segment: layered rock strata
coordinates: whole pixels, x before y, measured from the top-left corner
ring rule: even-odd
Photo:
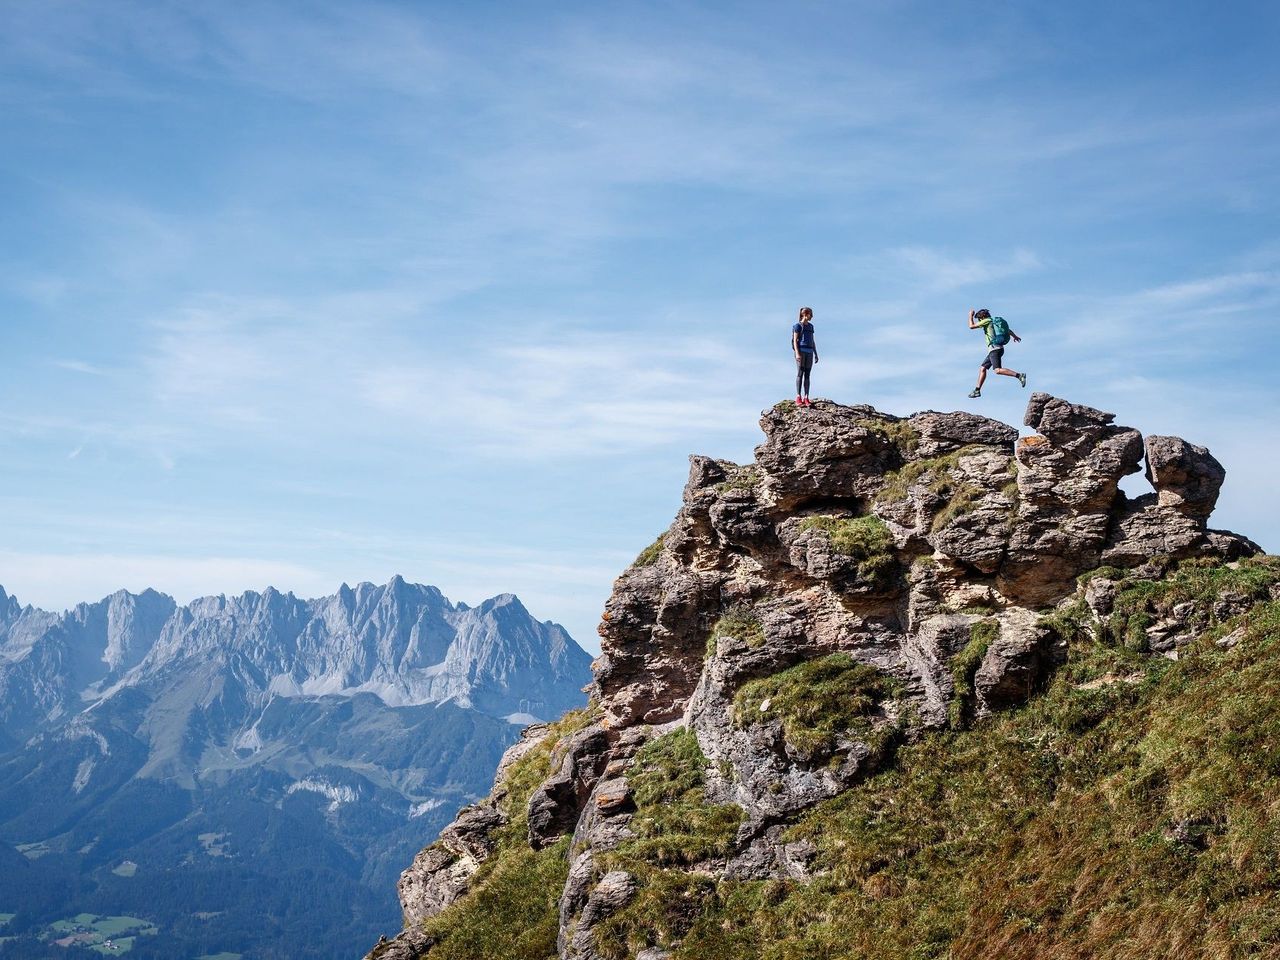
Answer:
[[[618,578],[601,622],[602,654],[594,665],[595,722],[558,744],[553,773],[528,799],[529,845],[538,850],[570,835],[568,877],[560,903],[559,955],[566,960],[596,960],[596,927],[634,895],[636,878],[608,866],[608,853],[635,836],[636,806],[628,779],[639,748],[676,727],[691,728],[706,759],[705,798],[742,810],[729,853],[698,866],[714,876],[804,879],[809,849],[781,839],[782,828],[799,812],[848,788],[891,757],[894,744],[932,729],[958,725],[1027,700],[1062,658],[1061,642],[1045,614],[1077,591],[1077,577],[1104,565],[1135,569],[1198,556],[1228,562],[1260,552],[1248,539],[1207,526],[1226,472],[1206,449],[1172,437],[1144,437],[1106,413],[1036,392],[1024,418],[1033,435],[974,414],[925,412],[903,419],[868,408],[817,401],[807,411],[782,403],[761,416],[765,440],[748,466],[694,456],[680,511],[659,542]],[[370,957],[430,955],[417,927],[466,893],[469,878],[491,849],[485,838],[509,819],[498,802],[505,792],[501,772],[493,797],[460,818],[403,876],[406,933],[375,948]],[[758,683],[824,662],[873,683],[857,723],[818,744],[798,741]],[[1172,655],[1186,638],[1167,622],[1150,626],[1150,650]],[[1121,478],[1144,470],[1153,492],[1134,499],[1119,489]],[[1090,606],[1106,613],[1105,578],[1090,586]],[[538,727],[517,751],[546,735]]]

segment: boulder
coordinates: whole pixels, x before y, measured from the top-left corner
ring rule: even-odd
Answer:
[[[969,445],[992,446],[1011,454],[1018,439],[1017,428],[989,418],[966,412],[939,413],[934,411],[926,411],[912,416],[909,420],[909,425],[919,433],[915,455],[922,458],[930,458],[949,453]]]
[[[1163,436],[1151,436],[1146,439],[1146,476],[1157,492],[1158,503],[1202,522],[1207,521],[1216,504],[1220,489],[1225,479],[1226,471],[1206,447],[1195,445],[1177,437]]]

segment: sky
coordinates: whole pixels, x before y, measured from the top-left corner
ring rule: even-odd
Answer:
[[[159,588],[179,599],[272,586],[310,597],[399,573],[468,603],[508,591],[597,651],[594,627],[614,579],[675,515],[691,452],[749,461],[762,409],[793,394],[789,328],[800,305],[813,306],[819,353],[813,394],[894,412],[967,409],[1019,424],[1031,388],[1117,413],[1118,422],[1208,445],[1229,471],[1214,523],[1280,550],[1280,424],[1280,8],[1265,2],[468,3],[2,0],[0,25],[0,584],[21,600],[56,610],[121,589]],[[967,310],[986,305],[1025,339],[1006,358],[1031,376],[1027,392],[1005,378],[968,400],[984,344],[965,324]]]

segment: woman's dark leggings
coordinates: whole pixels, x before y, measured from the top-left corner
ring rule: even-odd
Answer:
[[[798,396],[808,396],[810,389],[810,377],[813,364],[814,353],[801,351],[797,363],[796,392]]]

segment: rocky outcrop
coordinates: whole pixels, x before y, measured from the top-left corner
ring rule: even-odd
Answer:
[[[1196,446],[1176,437],[1153,436],[1146,439],[1146,477],[1156,490],[1159,504],[1179,511],[1194,519],[1206,521],[1215,507],[1220,489],[1225,479],[1225,470],[1204,446]]]
[[[534,791],[528,802],[529,832],[530,846],[537,850],[549,845],[573,830],[582,808],[610,758],[609,751],[612,738],[603,726],[593,725],[572,735],[563,749],[563,758],[557,770]]]
[[[810,848],[782,837],[788,820],[892,761],[894,746],[932,729],[958,726],[1026,701],[1062,659],[1061,639],[1044,614],[1078,591],[1077,577],[1104,564],[1133,568],[1195,556],[1229,561],[1258,551],[1246,538],[1206,528],[1225,473],[1204,447],[1114,424],[1114,415],[1037,392],[1029,401],[1025,422],[1033,434],[969,413],[926,412],[905,418],[819,400],[807,411],[782,403],[761,416],[765,440],[748,466],[694,456],[680,511],[660,542],[618,578],[602,618],[593,697],[602,720],[560,744],[561,764],[530,800],[530,845],[538,849],[571,832],[568,880],[560,902],[560,957],[584,960],[598,957],[596,929],[635,895],[636,877],[612,867],[611,853],[637,837],[634,762],[641,747],[675,727],[692,730],[704,759],[705,801],[742,812],[730,847],[689,868],[712,876],[805,879]],[[1141,471],[1144,458],[1153,493],[1131,500],[1118,486],[1123,477]],[[1089,603],[1104,612],[1113,601],[1102,578],[1089,585]],[[423,861],[411,870],[442,873],[435,889],[450,890],[449,867]],[[1151,633],[1152,650],[1182,642],[1177,635]],[[828,704],[840,723],[814,718],[814,704]]]

